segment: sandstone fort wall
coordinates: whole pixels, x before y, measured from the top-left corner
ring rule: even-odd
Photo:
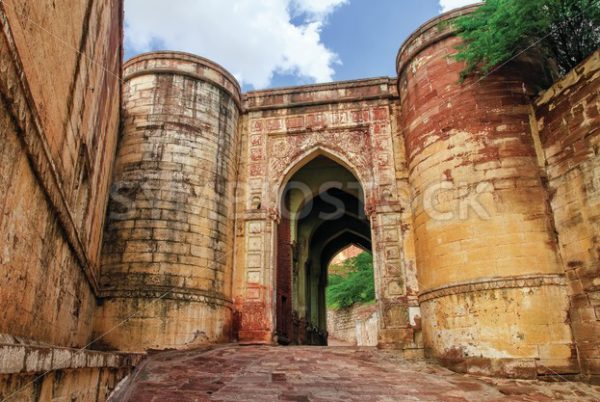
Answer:
[[[451,59],[460,41],[443,21],[468,12],[474,8],[464,8],[425,25],[405,43],[398,57],[399,89],[401,110],[400,133],[406,143],[410,185],[414,192],[413,212],[424,342],[427,352],[459,370],[535,376],[553,370],[560,372],[572,370],[576,361],[568,319],[567,291],[554,237],[549,197],[542,181],[542,168],[538,165],[529,115],[534,82],[528,74],[536,68],[520,60],[483,78],[473,77],[461,83],[458,78],[463,65]]]
[[[231,285],[233,253],[233,193],[235,189],[240,97],[239,87],[235,79],[214,63],[192,55],[164,52],[133,58],[125,66],[123,131],[114,171],[113,187],[116,193],[108,210],[108,221],[103,252],[103,271],[101,279],[103,302],[98,311],[96,332],[102,334],[132,315],[137,314],[104,337],[103,341],[107,346],[122,350],[188,346],[198,343],[226,341],[230,338],[231,312]]]
[[[591,375],[600,375],[600,263],[600,53],[596,52],[588,59],[549,89],[536,101],[534,126],[538,129],[547,175],[548,187],[558,240],[562,266],[569,284],[570,311],[570,321],[579,356],[582,370]]]
[[[0,278],[0,305],[4,306],[0,323],[0,331],[48,343],[67,346],[83,346],[90,340],[99,270],[99,252],[113,161],[117,143],[120,107],[121,33],[121,3],[115,0],[89,2],[69,1],[53,8],[43,2],[3,2],[1,9],[4,18],[0,40],[2,139],[0,173],[0,262],[5,273]]]

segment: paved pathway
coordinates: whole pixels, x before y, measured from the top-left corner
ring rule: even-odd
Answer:
[[[471,401],[553,401],[558,400],[583,401],[600,401],[600,388],[576,382],[556,383],[483,378],[457,374],[432,364],[402,360],[393,353],[372,348],[340,347],[243,347],[228,345],[199,350],[164,352],[150,357],[136,372],[132,385],[115,399],[128,402],[209,401],[361,401],[443,401],[448,402]]]
[[[337,347],[346,346],[348,347],[355,346],[350,343],[340,339],[332,338],[330,335],[327,342],[328,344],[328,346],[333,346]]]

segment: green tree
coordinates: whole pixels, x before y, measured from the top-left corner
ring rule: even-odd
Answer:
[[[544,66],[551,67],[550,75],[564,74],[576,66],[600,46],[600,0],[486,0],[484,4],[473,13],[458,18],[453,24],[465,43],[458,48],[459,53],[455,56],[457,60],[466,62],[466,67],[461,76],[462,79],[473,73],[488,73],[497,66],[506,62],[526,49],[538,51],[545,60]]]
[[[335,275],[329,275],[329,282],[326,293],[327,301],[328,306],[335,309],[346,308],[351,306],[356,303],[367,303],[375,300],[375,296],[372,255],[368,252],[364,252],[353,258],[346,260],[343,264],[349,274],[347,276]]]

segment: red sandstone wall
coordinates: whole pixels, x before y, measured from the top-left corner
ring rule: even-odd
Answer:
[[[600,376],[600,51],[598,51],[549,90],[536,101],[536,114],[540,138],[546,162],[549,189],[552,196],[551,201],[562,259],[563,267],[567,275],[570,287],[570,319],[583,373]]]
[[[479,81],[478,77],[459,83],[459,74],[463,66],[450,58],[459,42],[448,24],[443,25],[437,20],[425,25],[406,42],[399,55],[398,64],[401,111],[400,128],[406,144],[410,185],[416,197],[413,206],[416,250],[424,340],[426,349],[434,356],[462,371],[528,376],[550,372],[572,372],[577,370],[568,319],[568,301],[554,237],[548,196],[542,182],[529,121],[531,80],[521,73],[533,71],[531,66],[515,64]],[[448,20],[471,9],[467,8],[447,14],[442,19]]]
[[[121,44],[121,2],[117,0],[69,0],[53,2],[6,0],[0,4],[0,18],[4,19],[0,36],[0,248],[0,307],[0,331],[58,345],[81,346],[86,344],[91,334],[99,250],[110,176],[118,132],[120,96]]]

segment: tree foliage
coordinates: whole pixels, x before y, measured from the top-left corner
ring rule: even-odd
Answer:
[[[554,77],[557,73],[561,75],[571,70],[600,46],[600,0],[486,0],[484,4],[473,13],[458,18],[454,24],[465,43],[458,48],[457,60],[466,62],[466,68],[462,74],[462,79],[474,72],[486,74],[496,67],[516,56],[525,49],[540,52],[546,67],[552,67]]]
[[[335,275],[329,275],[329,282],[326,294],[328,306],[335,309],[346,308],[351,306],[356,303],[367,303],[375,300],[375,296],[372,254],[365,252],[347,260],[343,264],[345,269],[348,273],[347,276]]]

